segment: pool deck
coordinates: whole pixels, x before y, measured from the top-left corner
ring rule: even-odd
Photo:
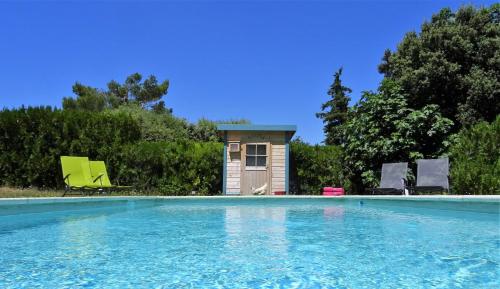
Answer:
[[[379,195],[375,196],[367,195],[326,196],[318,195],[291,195],[283,196],[267,195],[265,196],[91,196],[73,197],[48,197],[26,198],[0,198],[0,205],[35,204],[52,203],[79,202],[105,201],[151,199],[318,199],[357,200],[387,200],[410,201],[428,201],[463,202],[500,203],[500,195],[421,195],[407,196]]]

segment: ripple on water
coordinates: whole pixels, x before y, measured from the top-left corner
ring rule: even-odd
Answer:
[[[265,203],[259,202],[254,205],[248,200],[240,207],[232,201],[226,205],[223,200],[216,203],[164,202],[133,201],[117,206],[66,210],[46,211],[35,210],[36,213],[0,216],[0,288],[496,288],[500,288],[500,236],[498,215],[445,210],[437,212],[417,208],[401,210],[396,206],[383,208],[333,203],[302,201]]]

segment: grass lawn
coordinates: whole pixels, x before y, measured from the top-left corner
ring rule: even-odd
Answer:
[[[64,192],[65,191],[49,190],[41,190],[30,188],[26,189],[22,189],[7,187],[0,187],[0,198],[11,198],[34,197],[61,197]]]
[[[34,188],[23,189],[7,187],[0,187],[0,198],[13,198],[36,197],[60,197],[64,194],[64,190],[41,190]],[[102,194],[94,194],[91,196],[123,196],[146,195],[132,191],[123,191],[119,192],[115,192]],[[84,196],[80,194],[75,194],[78,192],[71,192],[71,194],[66,196]]]

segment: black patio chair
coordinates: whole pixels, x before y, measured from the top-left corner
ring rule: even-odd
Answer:
[[[368,189],[371,194],[404,194],[407,184],[406,179],[408,167],[408,163],[384,163],[382,166],[381,180],[378,188],[372,188]]]
[[[444,192],[449,193],[449,158],[439,158],[437,159],[423,159],[417,160],[417,179],[415,189],[414,187],[415,192]]]

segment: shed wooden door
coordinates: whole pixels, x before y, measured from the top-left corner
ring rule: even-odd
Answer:
[[[267,184],[266,193],[268,195],[271,189],[270,176],[270,143],[245,143],[242,147],[241,186],[241,195],[252,195],[256,189],[260,188]]]

